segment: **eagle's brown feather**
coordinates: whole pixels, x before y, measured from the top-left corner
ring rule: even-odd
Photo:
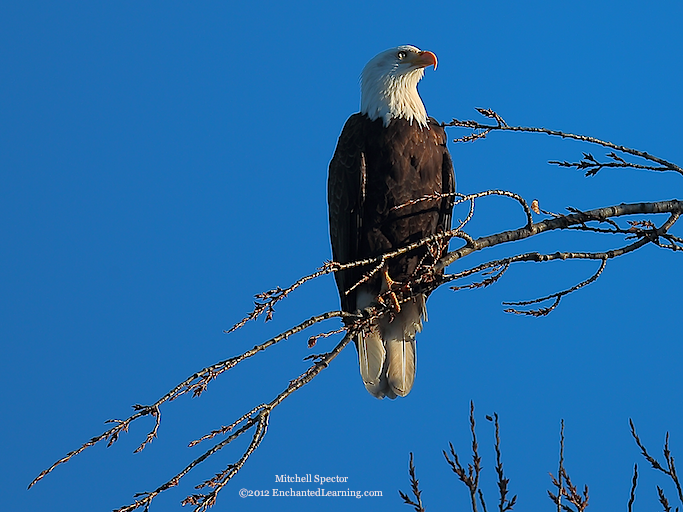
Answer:
[[[455,185],[452,161],[448,152],[445,129],[430,117],[426,129],[402,119],[393,119],[386,128],[380,119],[372,121],[364,114],[354,114],[346,122],[329,167],[328,192],[330,232],[334,260],[343,263],[379,256],[450,227],[453,197],[421,202],[392,212],[393,207],[436,193],[449,194],[454,192]],[[351,268],[335,274],[343,310],[351,312],[357,310],[356,291],[345,295],[345,291],[356,283],[369,268]],[[421,256],[425,254],[426,249],[422,248],[391,260],[388,267],[390,278],[400,282],[408,279],[414,271]],[[370,282],[379,294],[380,280],[376,279]]]

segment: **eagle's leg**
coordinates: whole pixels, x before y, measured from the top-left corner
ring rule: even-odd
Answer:
[[[389,276],[388,268],[385,265],[382,271],[383,280],[382,287],[382,292],[387,293],[389,297],[390,301],[390,305],[388,307],[392,309],[394,313],[399,313],[401,309],[400,303],[396,294],[393,290],[395,283]],[[377,299],[381,304],[387,306],[382,298],[381,294]]]

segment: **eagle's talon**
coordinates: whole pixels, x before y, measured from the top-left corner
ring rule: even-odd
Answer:
[[[382,273],[384,280],[383,286],[382,288],[386,287],[386,294],[388,295],[391,304],[388,306],[379,296],[378,298],[384,306],[388,307],[395,313],[399,313],[401,310],[400,302],[396,294],[393,289],[394,288],[398,289],[400,284],[390,278],[387,266],[382,269]]]
[[[396,313],[400,313],[401,309],[401,308],[397,295],[392,291],[389,292],[392,303],[392,310]]]
[[[395,282],[390,278],[388,270],[386,266],[383,269],[383,274],[386,285],[388,290],[391,290]]]

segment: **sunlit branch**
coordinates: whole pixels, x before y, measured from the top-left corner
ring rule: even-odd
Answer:
[[[672,163],[643,151],[638,150],[598,139],[594,137],[574,134],[567,132],[536,127],[510,126],[506,124],[498,114],[489,109],[480,109],[476,109],[484,116],[495,119],[498,123],[495,125],[489,125],[470,120],[463,121],[455,119],[448,123],[443,123],[443,126],[452,126],[468,128],[475,130],[482,130],[482,132],[473,136],[466,140],[460,139],[462,142],[483,138],[492,131],[506,131],[536,133],[544,133],[548,135],[571,139],[595,144],[649,160],[657,163],[666,168],[666,170],[673,171],[683,175],[683,169]],[[650,169],[653,170],[663,170],[661,169]]]
[[[505,309],[505,312],[519,314],[534,316],[544,316],[548,314],[558,306],[562,297],[579,289],[595,281],[602,273],[607,263],[607,258],[603,258],[598,270],[588,279],[568,289],[539,298],[525,301],[507,302],[503,302],[504,305],[519,306],[524,306],[538,303],[553,299],[555,300],[551,305],[545,308],[526,310],[521,310],[514,308]]]
[[[137,404],[133,407],[137,412],[124,420],[109,420],[117,425],[93,438],[76,450],[70,452],[41,473],[29,484],[30,488],[61,464],[66,462],[86,449],[104,440],[108,440],[108,446],[111,446],[122,432],[126,432],[132,422],[144,416],[157,414],[154,428],[145,441],[135,452],[139,451],[156,436],[159,427],[160,417],[159,406],[166,402],[174,400],[180,396],[191,391],[194,396],[199,396],[207,387],[209,382],[222,373],[271,346],[322,321],[337,317],[352,317],[353,315],[340,311],[333,311],[312,317],[296,326],[283,332],[261,344],[237,356],[229,358],[202,369],[186,379],[151,405],[145,406]]]
[[[590,153],[584,153],[581,161],[577,162],[559,161],[551,160],[548,163],[562,167],[573,168],[585,171],[585,176],[592,176],[596,174],[604,168],[628,168],[642,170],[656,171],[663,172],[673,170],[669,167],[665,166],[655,166],[638,164],[626,161],[613,152],[609,152],[606,156],[614,160],[610,162],[600,162]]]
[[[244,425],[231,435],[215,445],[193,461],[180,472],[152,492],[137,494],[143,498],[127,506],[120,508],[115,512],[129,512],[141,507],[147,507],[156,496],[171,487],[178,485],[179,481],[195,467],[212,455],[223,448],[253,427],[256,426],[250,445],[237,462],[228,466],[225,471],[218,474],[216,478],[206,482],[197,487],[212,486],[213,490],[206,494],[196,494],[187,498],[183,503],[195,505],[195,512],[205,511],[209,507],[214,504],[218,493],[237,473],[242,467],[261,442],[267,431],[268,420],[271,412],[291,394],[309,382],[331,363],[352,339],[354,332],[349,332],[337,345],[334,349],[323,355],[308,368],[302,375],[290,382],[287,388],[267,404],[262,404],[243,416],[232,425],[236,426],[239,422],[244,421]],[[208,435],[201,439],[207,439],[214,436]]]
[[[674,223],[683,211],[683,201],[671,200],[656,202],[623,204],[575,213],[542,221],[534,224],[529,228],[521,228],[479,238],[464,246],[445,255],[437,264],[437,269],[446,267],[458,260],[476,251],[501,244],[525,239],[541,233],[558,229],[566,229],[571,226],[584,224],[593,221],[601,222],[609,218],[627,215],[669,213],[677,216],[663,232]]]
[[[226,332],[229,333],[240,328],[250,321],[266,313],[266,322],[272,318],[275,304],[284,299],[293,291],[304,283],[321,276],[343,270],[370,265],[375,265],[371,272],[367,273],[345,293],[349,293],[381,270],[387,260],[401,255],[432,242],[458,237],[462,238],[469,242],[472,238],[461,230],[469,222],[474,214],[474,201],[478,198],[494,195],[506,196],[516,200],[523,207],[527,220],[527,227],[531,226],[533,222],[530,208],[522,197],[512,192],[501,190],[490,190],[467,195],[457,193],[449,194],[434,194],[417,199],[395,207],[397,209],[426,200],[452,196],[457,198],[453,206],[470,201],[470,210],[465,220],[461,221],[457,227],[446,232],[441,232],[377,257],[359,260],[343,264],[336,262],[328,261],[315,272],[301,278],[287,288],[277,287],[268,291],[257,294],[254,309],[246,316]]]

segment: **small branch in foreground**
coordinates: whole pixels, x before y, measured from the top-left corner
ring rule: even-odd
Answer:
[[[554,303],[545,308],[526,310],[521,310],[513,308],[504,309],[505,312],[510,313],[534,316],[544,316],[548,314],[559,305],[561,298],[593,282],[601,275],[607,263],[607,258],[603,258],[599,268],[589,279],[585,280],[570,288],[550,295],[535,299],[526,301],[508,302],[503,302],[504,305],[519,306],[524,306],[543,302],[554,298]]]
[[[479,477],[481,470],[481,458],[478,453],[478,446],[476,436],[474,413],[474,404],[470,401],[470,428],[472,436],[472,464],[468,464],[467,470],[461,465],[452,443],[449,443],[450,452],[452,460],[444,449],[443,454],[447,462],[452,470],[467,487],[470,493],[471,504],[473,512],[477,512],[477,494],[479,483]]]
[[[494,413],[495,439],[496,464],[495,468],[498,478],[497,484],[499,491],[499,512],[507,512],[513,509],[517,499],[517,495],[514,495],[511,500],[507,499],[509,479],[504,476],[503,466],[501,454],[500,439],[499,418],[497,413]]]
[[[155,423],[154,427],[147,436],[145,440],[134,452],[135,453],[142,451],[147,444],[151,443],[153,439],[157,437],[158,430],[160,425],[161,417],[160,408],[157,406],[152,409],[151,414],[155,419]]]
[[[589,503],[588,485],[580,493],[572,481],[565,466],[565,450],[564,420],[561,421],[559,459],[557,476],[550,473],[551,481],[557,492],[548,491],[548,496],[556,506],[558,512],[584,512]],[[473,432],[473,464],[468,464],[467,470],[461,465],[453,446],[449,442],[450,454],[443,452],[451,468],[470,491],[472,511],[477,512],[477,502],[474,496],[478,497],[484,512],[487,510],[483,492],[478,486],[478,472],[476,468],[480,466],[481,460],[478,455],[478,449],[474,432],[473,403],[470,407],[470,428]],[[498,476],[499,499],[498,512],[510,512],[516,503],[516,494],[511,500],[507,500],[509,479],[504,476],[500,444],[499,417],[495,412],[492,416],[487,415],[485,419],[495,423],[496,472]],[[680,486],[674,463],[674,458],[670,451],[668,432],[665,438],[664,453],[666,467],[649,454],[636,432],[632,421],[630,420],[631,433],[643,456],[656,470],[669,476],[676,486],[682,505]],[[406,504],[421,507],[421,492],[418,488],[413,463],[413,455],[411,451],[410,458],[410,472],[413,491],[418,498],[417,501],[412,501],[404,492],[398,491]],[[633,474],[627,507],[627,512],[633,512],[639,473],[637,463],[633,469]],[[656,485],[658,500],[665,512],[671,512],[673,508],[662,487]]]
[[[551,472],[550,475],[553,485],[557,488],[557,494],[547,490],[550,499],[556,504],[558,511],[564,510],[566,512],[582,512],[587,508],[589,500],[588,485],[584,486],[583,494],[579,494],[578,490],[573,484],[569,475],[564,466],[564,420],[561,420],[560,452],[558,474],[557,479]],[[562,503],[562,496],[566,496],[567,501],[575,507],[575,510],[568,506]]]
[[[340,268],[339,264],[331,261],[327,261],[315,272],[301,278],[287,288],[283,289],[279,286],[274,289],[264,292],[255,295],[254,308],[249,314],[224,333],[230,333],[242,327],[249,321],[254,320],[264,313],[266,314],[266,321],[271,320],[274,313],[274,305],[287,297],[290,293],[303,284],[320,276],[334,272]]]
[[[415,469],[413,461],[413,453],[410,451],[409,472],[411,484],[411,490],[415,498],[415,502],[405,493],[399,490],[399,495],[404,501],[404,503],[414,507],[416,512],[425,512],[425,510],[421,500],[421,492],[419,489],[419,481],[416,477]]]
[[[669,434],[667,431],[665,438],[665,442],[663,452],[667,466],[665,469],[659,461],[650,455],[637,434],[632,419],[629,419],[629,422],[631,434],[645,459],[651,464],[652,468],[660,471],[670,477],[675,485],[678,495],[679,500],[683,505],[683,491],[677,474],[673,456],[670,451],[669,446]],[[663,491],[660,495],[660,501],[663,496]]]
[[[478,451],[474,414],[474,403],[470,402],[469,422],[472,439],[472,463],[467,465],[467,470],[462,466],[452,444],[449,443],[449,453],[444,450],[442,453],[451,469],[465,485],[468,489],[470,496],[470,501],[472,512],[478,512],[477,498],[484,512],[488,512],[483,491],[479,487],[479,480],[482,468],[481,461]],[[486,420],[494,422],[495,428],[495,442],[497,483],[499,494],[498,512],[511,512],[517,501],[517,495],[513,496],[511,500],[507,500],[509,480],[504,474],[502,461],[499,420],[496,412],[493,417],[486,415]],[[411,452],[410,457],[410,468],[411,482],[414,494],[418,497],[417,502],[421,508],[420,493],[417,489],[417,481],[414,476],[413,457]],[[399,492],[405,503],[415,506],[417,511],[416,502],[412,501],[404,492]]]
[[[550,474],[553,484],[557,489],[557,496],[548,491],[549,496],[557,505],[557,511],[561,512],[563,505],[561,501],[563,493],[562,479],[564,459],[564,418],[561,422],[559,463],[557,479],[552,474]]]
[[[479,193],[464,195],[459,193],[445,194],[433,194],[409,201],[393,208],[396,210],[422,202],[451,196],[455,197],[454,206],[466,202],[470,202],[470,209],[468,215],[456,228],[430,236],[394,251],[386,253],[374,258],[369,258],[342,264],[331,261],[326,262],[315,272],[301,278],[287,288],[278,287],[255,295],[254,309],[247,315],[225,332],[230,333],[242,327],[248,322],[256,319],[265,313],[267,321],[271,320],[274,313],[274,306],[303,284],[320,276],[361,266],[374,265],[373,269],[363,275],[361,279],[347,290],[347,294],[354,290],[369,279],[383,268],[386,261],[397,256],[404,254],[424,245],[439,241],[448,240],[453,237],[461,237],[468,242],[473,239],[461,231],[473,216],[475,199],[495,195],[507,197],[514,199],[522,206],[527,220],[526,228],[531,228],[533,221],[530,207],[522,197],[512,192],[503,190],[488,190]]]
[[[635,493],[637,485],[638,473],[637,469],[638,467],[636,463],[634,466],[634,472],[633,476],[631,489],[627,509],[628,512],[633,512],[632,508],[635,500]]]
[[[657,485],[657,489],[659,500],[663,507],[664,512],[670,512],[671,510],[668,500],[665,495],[662,489],[658,486]]]

